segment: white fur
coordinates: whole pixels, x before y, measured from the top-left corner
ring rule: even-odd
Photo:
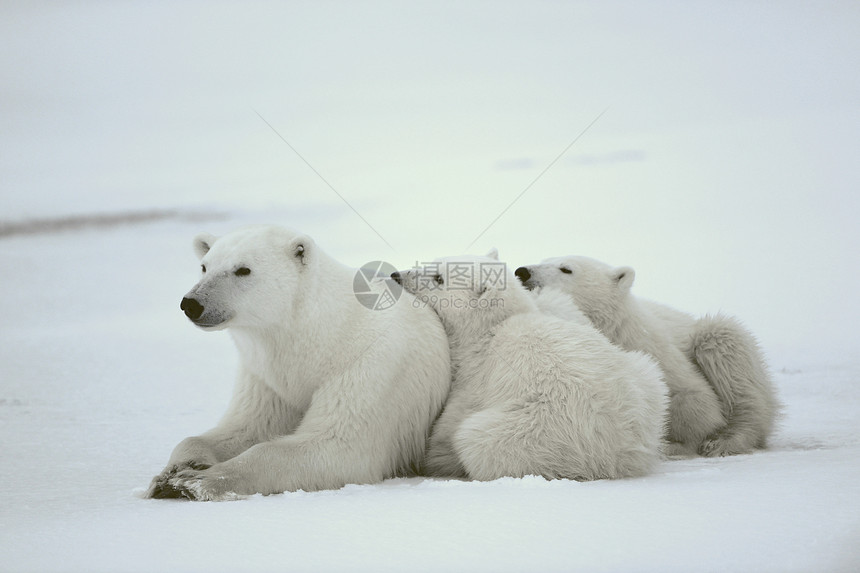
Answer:
[[[778,405],[766,365],[754,337],[735,319],[721,315],[699,319],[661,304],[637,299],[630,291],[635,275],[631,267],[614,267],[586,257],[571,256],[547,259],[540,264],[522,267],[516,272],[527,288],[554,288],[564,291],[601,332],[624,349],[643,351],[656,358],[663,369],[670,392],[670,430],[671,452],[678,454],[724,455],[746,453],[765,446],[773,427]]]
[[[645,355],[621,351],[595,330],[587,320],[569,320],[578,313],[569,299],[549,290],[536,297],[554,300],[561,318],[541,312],[538,302],[507,272],[505,285],[481,278],[481,265],[495,262],[494,258],[460,256],[436,260],[429,271],[420,268],[401,274],[405,288],[416,294],[416,301],[433,307],[441,318],[449,336],[454,377],[450,397],[432,432],[425,469],[431,474],[489,480],[505,476],[541,475],[545,477],[584,480],[642,475],[650,471],[659,459],[665,424],[666,393],[658,365]],[[458,288],[443,278],[454,265],[472,267],[475,280],[472,288]],[[559,309],[566,299],[568,309]],[[442,276],[440,285],[435,274]]]
[[[355,272],[327,256],[309,237],[278,227],[262,226],[243,229],[218,238],[200,234],[193,243],[206,272],[186,297],[198,301],[205,309],[195,322],[204,329],[229,328],[240,355],[240,369],[232,401],[219,425],[202,435],[186,439],[176,447],[164,471],[154,479],[147,493],[151,497],[187,497],[204,500],[233,499],[247,494],[337,488],[349,483],[368,483],[411,472],[421,463],[430,426],[438,414],[451,383],[447,338],[435,314],[414,304],[407,292],[397,304],[385,310],[368,310],[354,298],[352,287]],[[250,273],[236,275],[238,269],[250,269]]]

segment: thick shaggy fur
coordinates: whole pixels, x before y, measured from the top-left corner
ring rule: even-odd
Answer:
[[[472,266],[476,280],[472,289],[443,284],[419,268],[400,275],[405,287],[438,312],[449,336],[454,377],[450,397],[432,432],[425,469],[432,475],[465,477],[487,481],[506,476],[540,475],[549,478],[588,480],[644,475],[659,461],[665,422],[666,395],[659,368],[647,355],[625,352],[611,344],[585,320],[580,323],[541,313],[534,298],[510,275],[504,288],[481,279],[480,265],[494,258],[461,256],[437,260],[432,268]],[[568,302],[570,315],[577,310]],[[556,304],[566,299],[557,295]]]
[[[765,361],[756,340],[750,332],[735,318],[718,314],[714,316],[706,316],[696,321],[685,351],[690,359],[694,361],[714,388],[721,401],[727,424],[702,444],[701,449],[705,455],[725,455],[748,452],[755,448],[764,448],[773,430],[778,406],[774,390]]]
[[[447,338],[435,314],[414,304],[409,293],[387,310],[368,310],[356,300],[352,288],[355,271],[332,260],[306,236],[277,227],[262,226],[240,230],[220,238],[202,234],[193,241],[204,271],[201,279],[186,296],[182,305],[192,322],[206,330],[229,328],[240,354],[240,370],[233,398],[220,424],[204,434],[184,440],[175,449],[164,471],[154,478],[147,493],[151,497],[187,497],[199,500],[224,500],[247,494],[338,488],[348,483],[369,483],[410,472],[422,462],[430,426],[437,417],[450,386],[450,367]]]
[[[699,319],[661,304],[637,299],[630,291],[635,274],[631,267],[613,267],[590,258],[573,256],[548,259],[539,264],[518,268],[516,274],[527,288],[536,289],[550,287],[564,291],[601,332],[624,349],[643,351],[657,359],[663,369],[670,392],[670,453],[714,456],[746,453],[765,446],[774,426],[778,405],[766,364],[755,339],[736,319],[721,315]]]

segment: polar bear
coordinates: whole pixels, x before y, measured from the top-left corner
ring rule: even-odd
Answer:
[[[755,338],[734,318],[720,314],[697,319],[692,316],[664,305],[636,298],[630,291],[636,273],[629,267],[616,267],[585,257],[571,256],[546,259],[542,263],[518,268],[515,273],[525,287],[531,289],[552,287],[566,292],[594,325],[612,341],[627,350],[643,351],[656,358],[662,367],[670,390],[670,454],[720,456],[746,453],[764,447],[774,428],[778,404],[767,366]]]
[[[541,312],[533,296],[520,285],[493,251],[486,257],[465,256],[441,258],[426,266],[391,275],[417,297],[414,303],[430,306],[439,314],[450,339],[453,378],[450,396],[432,432],[425,467],[429,475],[463,477],[485,481],[507,476],[541,475],[549,479],[589,480],[644,475],[659,461],[666,420],[666,388],[658,365],[643,353],[622,351],[597,332],[589,322],[567,320]],[[568,301],[572,316],[577,311]]]
[[[183,298],[181,308],[193,323],[204,330],[229,329],[241,357],[238,378],[229,408],[216,427],[199,436],[187,438],[175,448],[164,471],[154,478],[145,495],[156,498],[185,496],[195,500],[226,500],[249,494],[338,488],[348,483],[376,483],[388,477],[412,473],[422,461],[430,426],[437,417],[450,386],[450,365],[447,336],[431,310],[412,307],[410,293],[385,310],[371,310],[358,302],[352,287],[357,272],[331,259],[306,235],[275,226],[256,226],[235,231],[219,238],[203,233],[192,241],[201,262],[202,278]],[[374,278],[375,289],[395,283]]]

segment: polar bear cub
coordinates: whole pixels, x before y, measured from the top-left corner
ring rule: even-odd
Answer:
[[[646,352],[660,363],[670,390],[670,453],[714,456],[746,453],[764,447],[774,427],[778,404],[767,366],[755,339],[736,319],[724,315],[708,316],[699,319],[664,305],[636,298],[630,290],[636,273],[629,267],[614,267],[587,257],[571,256],[546,259],[542,263],[518,268],[515,274],[527,289],[561,288],[604,335],[624,349]]]
[[[467,477],[478,480],[491,480],[505,476],[541,475],[549,479],[560,478],[587,480],[644,475],[660,460],[661,440],[665,430],[666,391],[658,366],[644,354],[626,352],[614,346],[588,323],[568,320],[543,313],[535,301],[491,251],[488,257],[461,256],[438,259],[429,265],[393,275],[409,291],[416,294],[416,303],[431,306],[439,315],[449,336],[453,375],[452,389],[445,407],[432,432],[425,468],[430,475]],[[577,309],[569,304],[571,316]]]
[[[433,311],[411,306],[412,295],[404,292],[400,301],[384,310],[370,310],[357,300],[352,287],[357,273],[326,255],[309,236],[279,227],[261,226],[239,230],[219,238],[204,233],[194,238],[194,248],[201,261],[201,279],[182,300],[181,308],[194,324],[204,330],[229,329],[239,351],[240,367],[233,398],[224,417],[215,428],[199,436],[186,439],[175,448],[164,471],[152,480],[147,497],[186,497],[197,500],[225,500],[248,494],[338,488],[348,483],[372,483],[419,468],[431,424],[438,415],[450,385],[448,338]]]

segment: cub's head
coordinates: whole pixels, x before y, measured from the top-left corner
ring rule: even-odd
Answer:
[[[577,305],[592,321],[601,322],[618,309],[628,294],[635,278],[635,271],[629,266],[614,267],[596,260],[579,256],[570,256],[546,259],[539,264],[516,268],[515,275],[524,286],[529,289],[552,287],[569,294]]]
[[[243,229],[218,237],[205,233],[195,236],[192,247],[200,260],[201,279],[182,299],[181,309],[195,325],[208,330],[217,330],[233,326],[262,326],[281,321],[300,292],[300,284],[316,261],[316,247],[309,237],[276,226],[256,226]]]
[[[436,311],[447,328],[474,327],[489,327],[511,315],[529,308],[534,304],[505,263],[498,260],[498,251],[494,249],[485,256],[465,255],[439,258],[422,266],[392,274],[392,278],[403,286],[405,290],[415,295],[414,306],[430,306]]]

